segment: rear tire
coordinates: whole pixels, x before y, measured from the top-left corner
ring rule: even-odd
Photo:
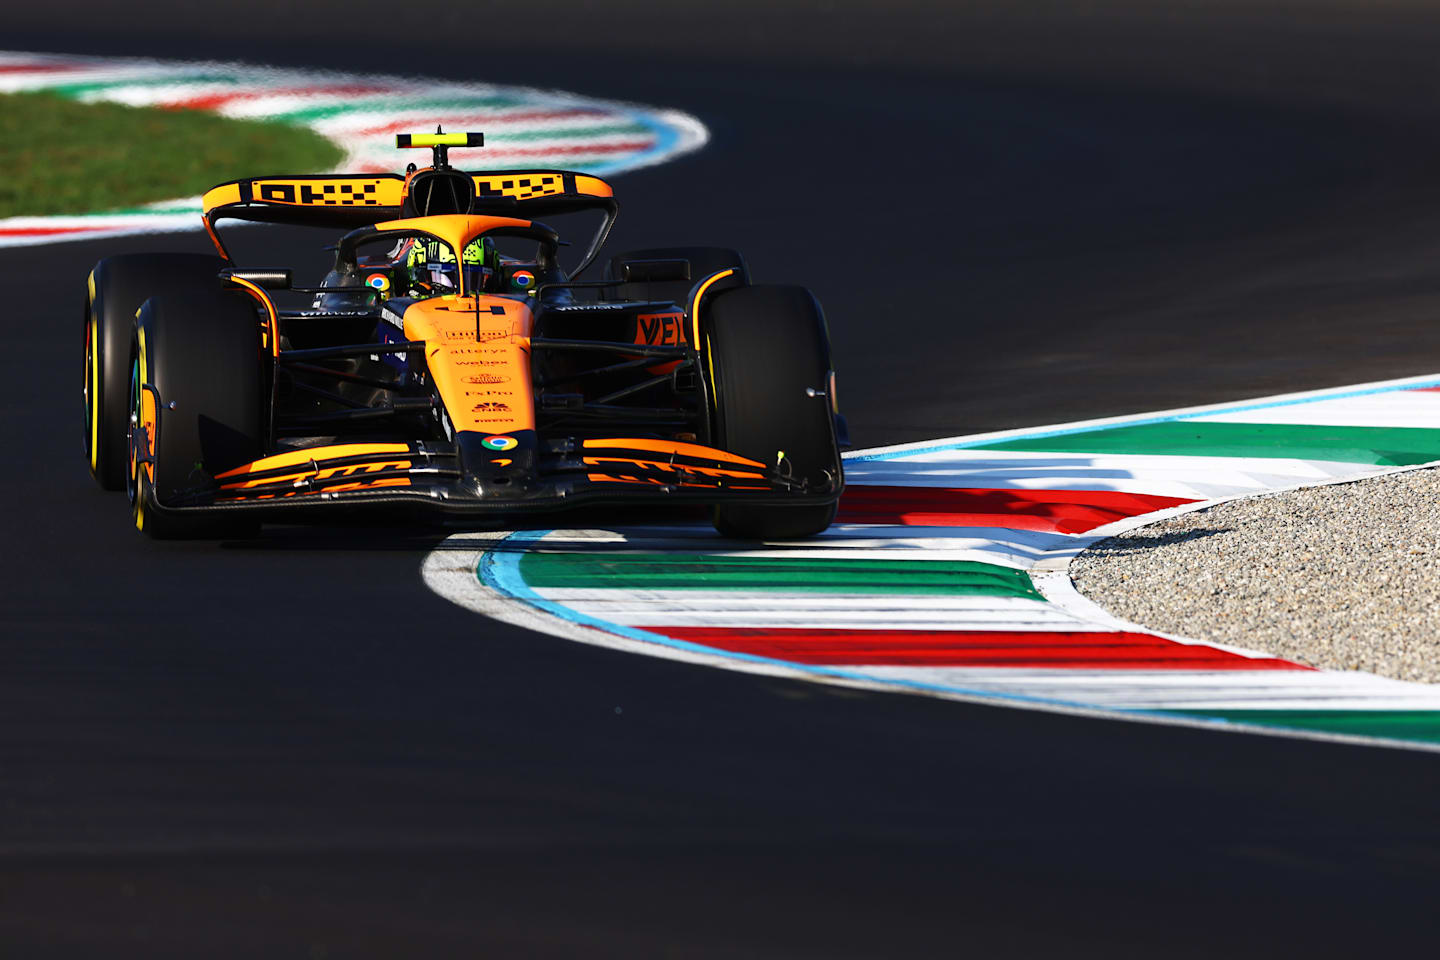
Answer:
[[[781,452],[795,479],[804,478],[814,489],[843,478],[829,394],[831,364],[828,335],[820,305],[806,288],[787,286],[757,286],[728,290],[707,301],[701,315],[715,379],[715,440],[719,447],[776,467]],[[820,504],[770,505],[727,503],[716,507],[714,524],[722,535],[743,539],[788,539],[812,536],[826,529],[835,518],[836,502]]]
[[[671,301],[684,306],[694,285],[713,273],[732,268],[736,269],[742,284],[748,283],[748,269],[742,256],[733,249],[714,247],[676,247],[672,248],[653,248],[630,251],[614,256],[608,261],[604,274],[606,280],[622,279],[623,262],[631,260],[665,260],[684,259],[690,262],[690,280],[664,281],[644,283],[627,283],[605,290],[606,299],[624,300]]]
[[[127,470],[127,433],[130,409],[130,349],[136,311],[151,296],[174,290],[218,285],[217,274],[227,263],[219,257],[210,255],[145,253],[114,256],[100,261],[90,273],[84,317],[84,431],[86,456],[93,476],[104,490],[125,489]]]
[[[131,405],[136,422],[147,429],[130,431],[129,490],[135,527],[150,536],[163,539],[250,535],[258,526],[250,521],[160,511],[158,507],[176,504],[187,490],[207,486],[216,474],[253,461],[262,455],[264,431],[259,327],[253,303],[245,293],[218,288],[166,294],[146,301],[135,318],[132,351]],[[152,414],[145,409],[146,382],[158,393],[158,429],[152,438]],[[154,464],[141,464],[148,439]]]

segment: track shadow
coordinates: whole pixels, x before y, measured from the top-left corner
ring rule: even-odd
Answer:
[[[708,513],[690,508],[647,509],[581,509],[558,514],[497,517],[492,523],[474,522],[454,524],[394,517],[377,519],[369,514],[363,526],[344,523],[266,526],[256,538],[223,541],[218,545],[225,550],[264,552],[273,551],[358,552],[412,552],[419,555],[445,547],[447,538],[459,533],[494,533],[524,530],[579,529],[674,525],[677,532],[709,521]],[[456,549],[474,550],[473,543],[462,543]]]
[[[1085,553],[1092,554],[1121,556],[1139,553],[1152,549],[1205,539],[1214,536],[1236,532],[1234,527],[1215,527],[1165,533],[1142,531],[1104,540],[1087,548]]]

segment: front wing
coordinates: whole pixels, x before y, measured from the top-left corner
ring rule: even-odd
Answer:
[[[637,438],[609,438],[542,442],[530,470],[478,478],[464,470],[457,446],[420,441],[350,443],[291,449],[221,473],[212,480],[153,505],[161,511],[220,515],[257,512],[274,521],[299,520],[340,512],[396,508],[457,519],[551,511],[596,504],[711,504],[740,501],[761,504],[822,504],[835,502],[844,488],[839,461],[825,483],[818,486],[789,476],[783,458],[777,468],[719,449],[698,444]]]

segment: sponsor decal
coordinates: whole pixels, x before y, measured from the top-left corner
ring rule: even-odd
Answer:
[[[504,402],[496,401],[483,401],[473,405],[472,410],[483,412],[493,412],[497,413],[510,411],[510,406]]]
[[[309,205],[367,205],[380,206],[379,191],[382,182],[378,180],[368,181],[348,178],[329,181],[255,182],[254,187],[261,201],[275,203]]]
[[[525,290],[531,289],[535,282],[534,274],[526,270],[517,270],[511,276],[511,283],[516,289]]]
[[[484,197],[509,196],[521,199],[560,194],[564,192],[563,181],[559,175],[545,175],[533,174],[529,176],[474,176],[474,181],[478,195]]]
[[[382,293],[388,291],[391,285],[389,278],[385,274],[379,273],[368,276],[365,282],[367,286]]]
[[[498,330],[471,330],[463,329],[447,329],[442,333],[446,341],[465,340],[483,343],[509,339],[512,334],[509,328]]]
[[[499,451],[508,451],[518,447],[518,441],[514,438],[509,436],[499,435],[484,438],[482,445],[488,449]]]
[[[463,382],[472,385],[481,385],[490,384],[495,385],[508,383],[511,378],[505,375],[487,373],[471,374],[463,377]],[[471,363],[487,363],[487,361],[467,361]]]
[[[683,313],[677,312],[654,314],[638,314],[635,338],[634,342],[638,345],[663,346],[676,346],[687,343]]]
[[[629,309],[631,305],[624,303],[590,303],[588,304],[576,304],[561,306],[555,306],[548,308],[553,312],[579,312],[624,310]]]

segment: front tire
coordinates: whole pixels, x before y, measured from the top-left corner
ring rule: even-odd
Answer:
[[[833,489],[837,499],[821,504],[767,505],[728,503],[717,506],[713,523],[722,535],[743,539],[791,539],[817,535],[833,522],[843,476],[830,399],[831,367],[828,334],[820,306],[808,289],[789,286],[751,286],[725,291],[706,303],[701,314],[715,381],[715,439],[719,447],[784,470],[813,490]]]
[[[120,490],[126,486],[127,433],[130,408],[131,341],[136,311],[146,299],[166,291],[218,285],[217,274],[227,263],[213,255],[144,253],[113,256],[98,262],[89,277],[84,316],[84,441],[87,460],[93,476],[104,490]]]
[[[129,491],[134,523],[143,534],[162,539],[244,535],[254,532],[254,525],[162,509],[182,502],[187,491],[207,487],[217,473],[254,461],[262,455],[264,431],[259,325],[253,303],[245,293],[217,288],[164,295],[144,302],[135,320],[132,345],[131,414],[134,425],[129,433]]]

